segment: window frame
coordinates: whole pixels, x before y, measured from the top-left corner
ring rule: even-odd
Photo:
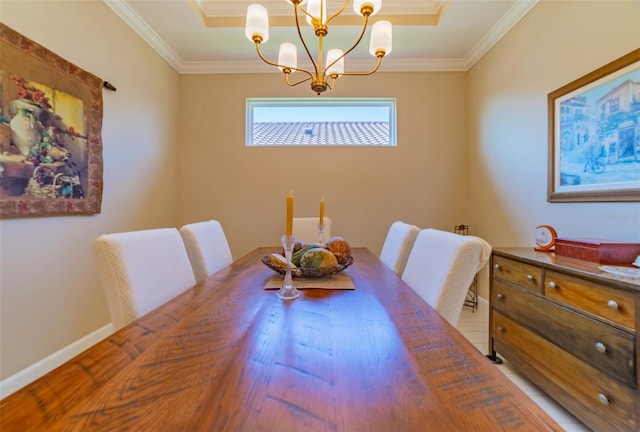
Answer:
[[[261,148],[268,147],[378,147],[385,148],[397,146],[397,132],[396,123],[397,113],[396,98],[379,97],[363,98],[293,98],[247,98],[245,110],[245,147]],[[285,143],[277,144],[253,144],[254,109],[259,108],[279,107],[300,108],[337,107],[355,108],[360,107],[385,107],[389,108],[388,127],[388,143],[381,144],[377,143],[367,143],[313,144]]]

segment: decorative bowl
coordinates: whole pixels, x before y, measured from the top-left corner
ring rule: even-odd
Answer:
[[[344,263],[340,264],[336,267],[324,268],[306,268],[298,267],[290,269],[293,277],[302,278],[318,278],[328,276],[342,271],[349,267],[354,262],[354,258],[350,256]],[[276,272],[284,275],[286,272],[286,266],[280,266],[272,264],[269,260],[269,255],[262,257],[261,262]]]

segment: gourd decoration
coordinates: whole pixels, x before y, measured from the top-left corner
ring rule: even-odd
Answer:
[[[327,240],[326,244],[315,243],[309,244],[305,244],[301,242],[296,243],[291,259],[291,269],[293,277],[306,278],[317,278],[331,275],[342,271],[351,265],[354,261],[351,255],[351,249],[349,243],[343,238],[339,236],[334,236]],[[283,253],[273,253],[262,258],[262,262],[268,267],[281,274],[284,274],[286,270],[286,259]]]

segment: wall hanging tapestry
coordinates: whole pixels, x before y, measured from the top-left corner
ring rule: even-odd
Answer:
[[[100,213],[102,193],[102,95],[103,81],[8,27],[0,22],[0,176],[0,217],[88,214]]]

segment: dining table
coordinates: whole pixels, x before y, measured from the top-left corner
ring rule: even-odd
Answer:
[[[268,283],[274,276],[282,277],[262,263],[262,257],[281,251],[276,247],[259,247],[154,310],[122,328],[45,375],[0,401],[0,431],[325,431],[562,431],[560,427],[469,341],[365,247],[352,247],[353,263],[342,272],[341,284],[332,287],[330,282],[317,289],[312,280],[293,279],[301,286],[299,299],[281,301]]]

